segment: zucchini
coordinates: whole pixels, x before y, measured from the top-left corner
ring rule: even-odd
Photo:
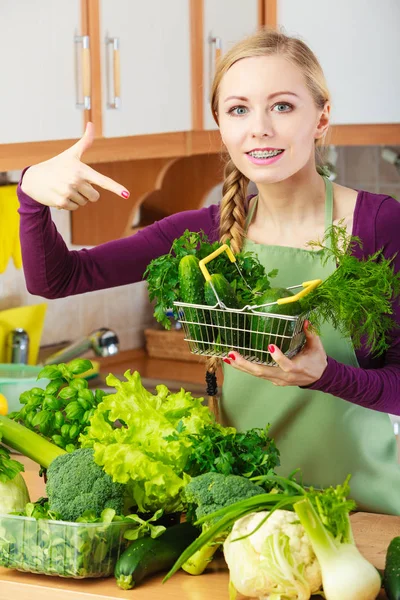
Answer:
[[[199,536],[199,530],[189,523],[185,522],[167,528],[165,532],[158,538],[145,537],[134,540],[128,548],[122,554],[116,564],[114,574],[116,578],[117,585],[122,589],[131,589],[146,577],[152,574],[170,569],[184,550]]]
[[[180,294],[182,301],[186,303],[203,305],[205,304],[204,283],[204,277],[199,266],[199,259],[193,255],[186,255],[179,261],[178,273],[180,289]],[[197,324],[185,324],[190,339],[198,341],[197,346],[201,351],[210,351],[213,341],[213,329],[207,326],[210,322],[209,314],[202,309],[185,307],[185,319]],[[201,340],[205,341],[202,344]]]
[[[400,600],[400,537],[395,537],[391,541],[387,550],[383,581],[384,587],[388,600]]]
[[[218,327],[219,335],[221,342],[229,347],[223,349],[228,353],[230,349],[236,349],[243,354],[248,353],[240,348],[247,347],[249,336],[242,330],[245,330],[247,321],[245,314],[230,312],[229,309],[240,309],[241,305],[231,285],[223,275],[219,274],[212,274],[210,280],[205,282],[205,298],[206,304],[213,306],[217,304],[217,299],[212,286],[213,285],[216,293],[220,299],[228,309],[227,311],[219,310],[215,311],[212,316],[214,324]]]

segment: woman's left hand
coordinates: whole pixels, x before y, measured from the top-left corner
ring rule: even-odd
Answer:
[[[304,330],[306,337],[306,342],[302,350],[292,359],[287,358],[275,345],[269,346],[269,350],[274,360],[278,366],[267,366],[253,363],[245,359],[237,352],[229,352],[229,359],[224,359],[224,361],[236,369],[270,381],[275,385],[280,386],[307,386],[316,382],[322,375],[327,365],[327,356],[319,336],[308,330],[309,322],[305,321]]]

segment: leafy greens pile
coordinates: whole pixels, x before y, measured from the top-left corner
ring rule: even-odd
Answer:
[[[255,473],[264,474],[270,473],[279,463],[279,454],[272,440],[267,437],[267,430],[251,430],[241,435],[233,428],[223,427],[215,422],[212,414],[200,398],[194,398],[182,389],[177,393],[170,393],[165,385],[158,385],[154,396],[142,386],[139,372],[125,374],[126,381],[121,381],[111,374],[107,378],[107,384],[116,388],[116,393],[105,396],[92,417],[90,426],[80,440],[83,447],[93,447],[95,461],[115,481],[126,485],[133,503],[141,513],[152,512],[162,508],[166,514],[184,509],[183,489],[193,476],[210,471],[248,475]]]
[[[169,253],[161,256],[150,262],[144,274],[148,282],[149,297],[151,301],[155,300],[155,307],[154,316],[166,329],[170,329],[171,324],[165,313],[169,309],[173,308],[173,302],[183,300],[180,296],[178,269],[180,260],[187,255],[195,255],[200,261],[220,247],[220,242],[211,243],[204,232],[191,232],[187,229],[180,238],[175,239]],[[278,271],[274,270],[267,274],[254,252],[242,251],[234,256],[244,277],[239,276],[235,264],[231,263],[227,255],[223,253],[206,265],[211,274],[218,273],[223,275],[231,285],[241,305],[254,304],[254,295],[265,291],[270,288],[269,278],[275,277]]]
[[[392,316],[394,303],[399,302],[400,284],[400,273],[395,273],[392,259],[386,259],[381,250],[363,260],[359,260],[351,254],[356,245],[363,246],[359,238],[348,234],[346,228],[340,225],[330,227],[322,241],[310,241],[309,246],[318,250],[315,254],[324,264],[331,260],[336,261],[337,267],[322,284],[301,300],[302,310],[311,311],[310,320],[317,331],[325,321],[329,321],[344,336],[352,338],[354,346],[358,349],[364,339],[374,354],[379,355],[385,352],[389,347],[388,338],[396,324]]]

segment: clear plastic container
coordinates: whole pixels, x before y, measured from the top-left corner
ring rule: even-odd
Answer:
[[[20,395],[24,392],[36,387],[44,389],[50,381],[47,379],[37,379],[38,374],[44,367],[38,366],[19,364],[14,364],[2,363],[0,366],[0,392],[6,397],[8,404],[8,412],[19,411],[22,407],[19,401]]]
[[[55,575],[72,578],[83,578],[106,577],[112,575],[117,561],[120,555],[127,547],[128,541],[124,539],[124,533],[129,527],[129,522],[95,523],[80,523],[50,520],[10,515],[0,515],[0,566],[38,574]]]

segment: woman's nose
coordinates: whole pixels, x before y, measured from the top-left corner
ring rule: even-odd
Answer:
[[[252,130],[252,137],[264,137],[266,136],[271,137],[273,134],[273,128],[271,119],[267,112],[265,110],[261,111],[257,111],[253,113]]]

